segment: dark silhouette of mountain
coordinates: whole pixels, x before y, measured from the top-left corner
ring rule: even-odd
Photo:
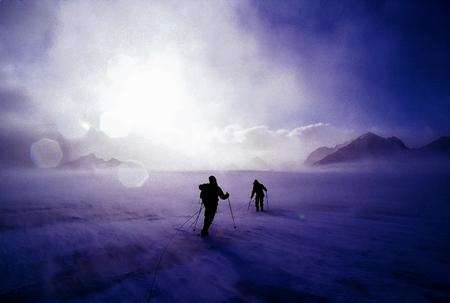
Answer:
[[[62,165],[62,168],[79,169],[87,170],[92,169],[113,168],[119,166],[122,162],[114,158],[111,159],[107,161],[100,158],[95,155],[95,154],[92,153],[85,156],[83,156],[75,160],[68,162]]]
[[[426,153],[432,155],[437,155],[450,156],[450,137],[444,136],[418,149],[417,151],[421,153]]]
[[[360,160],[373,159],[392,159],[409,150],[403,142],[398,137],[393,137],[385,138],[369,132],[359,137],[348,144],[340,148],[334,152],[326,156],[322,159],[314,163],[320,165],[344,162],[352,162]]]
[[[414,160],[421,160],[433,162],[439,161],[437,162],[442,163],[442,161],[446,161],[450,160],[450,137],[442,137],[422,147],[414,150],[410,157]]]
[[[311,165],[321,160],[327,156],[338,150],[335,148],[330,147],[322,146],[311,152],[305,161],[304,164]]]
[[[427,161],[434,158],[450,158],[450,137],[442,137],[420,148],[414,149],[408,148],[398,137],[391,137],[385,138],[370,132],[362,135],[349,143],[332,148],[328,147],[322,147],[314,151],[310,154],[305,162],[306,164],[321,165],[370,160],[405,161]],[[320,160],[314,161],[316,159]]]
[[[308,165],[312,165],[317,162],[321,160],[327,156],[335,152],[339,149],[349,144],[351,142],[349,141],[344,143],[336,145],[333,147],[329,147],[323,146],[318,148],[312,152],[311,152],[307,158],[304,162],[304,164]]]

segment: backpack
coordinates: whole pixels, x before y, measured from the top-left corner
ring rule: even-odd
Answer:
[[[201,184],[200,186],[199,184],[200,194],[200,198],[203,202],[204,201],[207,199],[207,194],[208,184]]]

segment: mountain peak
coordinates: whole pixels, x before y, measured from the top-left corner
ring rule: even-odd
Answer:
[[[371,132],[368,132],[358,137],[357,139],[366,140],[377,138],[382,138],[382,137],[376,134]]]
[[[399,138],[395,137],[385,138],[370,132],[368,132],[360,136],[348,144],[342,147],[318,161],[314,164],[329,164],[343,162],[350,162],[368,159],[389,159],[408,149],[404,143]]]
[[[119,166],[122,162],[114,158],[112,158],[108,160],[107,161],[103,159],[98,157],[95,153],[89,153],[89,154],[82,156],[79,158],[70,162],[65,163],[64,167],[68,168],[83,169],[106,168],[111,168]]]

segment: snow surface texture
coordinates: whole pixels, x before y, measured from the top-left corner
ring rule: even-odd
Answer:
[[[238,229],[234,230],[226,200],[222,201],[209,239],[202,239],[186,225],[185,232],[174,229],[198,209],[198,184],[206,182],[208,173],[150,173],[150,179],[140,188],[125,189],[111,173],[72,173],[38,170],[34,172],[2,172],[0,187],[0,302],[446,302],[450,301],[450,204],[449,173],[416,174],[327,172],[313,173],[215,173],[223,189],[230,192]],[[246,210],[254,177],[263,182],[269,189],[269,210],[264,214]],[[161,260],[155,285],[151,292],[156,264],[167,244],[167,249]]]

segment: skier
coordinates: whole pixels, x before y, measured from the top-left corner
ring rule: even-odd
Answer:
[[[209,176],[209,183],[199,185],[200,192],[200,197],[205,207],[204,222],[203,228],[201,232],[202,237],[209,236],[208,231],[212,223],[217,210],[218,203],[219,197],[223,200],[227,199],[229,196],[228,192],[224,194],[222,189],[218,186],[216,178],[213,176]]]
[[[267,192],[267,190],[265,186],[261,183],[257,182],[259,181],[255,179],[253,183],[253,187],[251,195],[251,200],[255,194],[255,201],[256,211],[260,211],[258,210],[264,211],[264,202],[263,204],[265,194],[263,193],[266,192]]]

